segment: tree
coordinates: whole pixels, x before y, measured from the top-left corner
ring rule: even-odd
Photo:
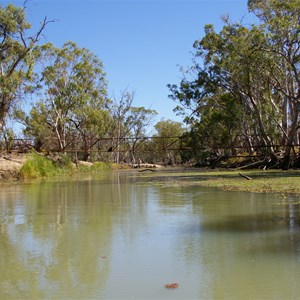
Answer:
[[[236,147],[239,146],[243,132],[243,128],[240,126],[245,119],[245,115],[231,94],[227,93],[222,95],[218,95],[216,100],[214,96],[202,109],[200,121],[194,122],[191,132],[187,136],[188,143],[185,146],[190,148],[190,151],[182,153],[187,161],[194,161],[198,164],[204,165],[210,162],[210,164],[214,164],[215,160],[219,160],[236,154]],[[250,146],[247,151],[251,152]]]
[[[113,99],[112,104],[110,109],[113,120],[113,125],[110,131],[110,135],[112,139],[112,144],[110,150],[112,150],[114,156],[114,161],[119,164],[120,160],[120,145],[125,137],[130,131],[127,125],[127,121],[126,120],[131,108],[134,98],[134,92],[130,92],[126,89],[121,92],[118,98],[114,96]],[[114,149],[116,152],[114,153]]]
[[[157,113],[155,110],[147,109],[143,107],[137,107],[133,106],[133,103],[135,95],[134,92],[130,92],[127,90],[123,90],[120,94],[119,98],[114,97],[114,98],[111,110],[112,118],[113,116],[114,125],[111,132],[112,140],[112,145],[111,149],[116,150],[115,155],[115,162],[118,163],[120,162],[120,147],[121,143],[127,145],[129,149],[128,154],[131,156],[130,159],[134,164],[136,159],[135,156],[136,149],[138,145],[138,141],[143,137],[145,133],[145,129],[150,124]],[[126,138],[130,138],[132,142],[128,139]]]
[[[273,69],[271,70],[271,79],[270,83],[272,87],[278,94],[281,100],[281,106],[282,120],[281,127],[283,134],[283,144],[286,145],[282,168],[289,169],[291,151],[294,144],[299,143],[298,136],[299,120],[300,98],[300,42],[299,38],[300,28],[299,18],[300,10],[300,0],[281,1],[283,0],[257,1],[248,1],[249,10],[255,14],[264,25],[266,29],[266,37],[268,42],[266,46],[261,48],[261,51],[271,56],[274,63]]]
[[[154,127],[156,131],[156,134],[154,134],[155,149],[154,151],[157,156],[155,160],[161,161],[165,164],[172,165],[178,163],[179,159],[180,147],[180,138],[184,132],[184,128],[182,127],[182,123],[169,120],[162,120],[155,124]]]
[[[270,157],[274,164],[278,163],[277,145],[281,143],[285,148],[283,168],[288,168],[290,159],[291,149],[297,141],[299,118],[300,93],[299,88],[299,60],[300,56],[299,37],[299,20],[300,4],[299,0],[294,0],[285,2],[280,0],[258,1],[253,0],[248,2],[250,11],[258,17],[260,24],[247,27],[239,23],[231,23],[228,18],[224,18],[224,26],[218,34],[210,24],[205,27],[205,36],[194,43],[195,53],[195,64],[192,69],[196,77],[190,80],[183,79],[179,87],[175,85],[169,85],[172,92],[171,98],[178,100],[183,108],[193,108],[192,115],[186,120],[192,123],[196,120],[203,117],[203,111],[214,100],[216,104],[220,101],[218,96],[229,93],[240,107],[245,117],[239,126],[244,132],[247,144],[254,140],[266,157]]]
[[[5,123],[5,120],[13,105],[21,96],[24,91],[24,84],[31,79],[32,71],[35,58],[35,50],[41,35],[49,21],[48,22],[46,17],[41,23],[40,27],[36,33],[32,35],[29,35],[31,26],[29,22],[26,20],[25,7],[16,7],[11,4],[6,6],[0,5],[0,129],[1,131]]]
[[[132,137],[132,141],[130,146],[131,160],[135,165],[136,162],[136,151],[139,146],[144,142],[142,138],[144,137],[146,132],[146,128],[150,125],[157,113],[156,111],[151,109],[147,109],[143,107],[131,107],[130,114],[129,119],[128,117],[128,122],[130,125],[131,131],[130,136]]]
[[[275,115],[277,111],[276,100],[273,99],[277,96],[273,92],[270,84],[270,73],[269,71],[273,64],[272,57],[267,53],[260,50],[266,44],[263,29],[255,26],[249,29],[240,24],[231,24],[227,19],[225,25],[219,34],[215,32],[212,26],[206,26],[206,35],[201,41],[197,41],[194,45],[197,51],[197,55],[203,56],[210,83],[215,86],[214,95],[224,91],[231,94],[241,106],[245,113],[250,115],[255,124],[258,134],[257,140],[261,146],[264,146],[265,155],[271,156],[274,161],[278,161],[273,147],[274,141],[272,138],[271,132],[277,125],[273,123],[278,119]],[[256,131],[252,126],[253,129],[252,134]]]
[[[48,137],[55,137],[57,141],[56,146],[59,151],[64,151],[70,143],[77,143],[81,142],[81,146],[84,153],[84,159],[89,158],[89,151],[95,137],[105,135],[111,122],[108,107],[109,102],[106,91],[107,86],[102,63],[96,55],[84,48],[80,48],[73,42],[67,42],[60,48],[56,48],[49,44],[44,50],[48,59],[48,63],[41,73],[41,78],[38,83],[41,91],[39,95],[40,99],[33,107],[28,117],[24,118],[27,126],[25,132],[39,138],[48,132]]]

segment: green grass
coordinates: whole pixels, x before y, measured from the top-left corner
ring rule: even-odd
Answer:
[[[282,177],[266,178],[256,178],[252,180],[247,180],[240,178],[234,178],[230,179],[226,178],[219,179],[221,178],[210,179],[206,181],[199,183],[204,186],[208,186],[221,188],[225,190],[247,191],[252,192],[257,192],[288,193],[300,193],[300,177],[297,178],[293,177],[285,177],[287,176]]]
[[[112,164],[110,163],[100,162],[96,162],[91,165],[81,165],[83,164],[78,165],[77,170],[77,172],[82,173],[95,173],[106,170],[111,170],[112,168]]]
[[[76,166],[68,157],[62,156],[55,162],[51,159],[43,155],[36,152],[32,152],[27,161],[23,165],[20,171],[20,177],[24,179],[29,179],[50,177],[65,176],[71,176],[78,173],[95,173],[107,170],[119,169],[121,166],[117,164],[112,163],[100,162],[96,162],[91,165],[80,165]]]
[[[251,177],[253,179],[248,180],[240,176],[238,171],[234,171],[232,172],[216,172],[202,175],[206,177],[206,179],[199,181],[198,184],[204,186],[217,187],[225,190],[244,191],[252,192],[269,193],[287,193],[300,194],[300,171],[254,171],[240,172],[244,175]]]
[[[264,171],[257,170],[255,171],[214,171],[182,173],[174,174],[174,178],[173,183],[184,185],[195,185],[212,187],[216,187],[224,190],[239,191],[270,193],[287,193],[300,194],[300,171],[293,170],[287,171],[274,170]],[[250,177],[253,179],[248,180],[240,176],[239,173]],[[175,178],[179,176],[180,179]]]
[[[62,168],[58,166],[51,160],[42,155],[39,154],[35,152],[32,152],[29,159],[25,162],[20,171],[21,177],[25,179],[34,178],[47,177],[51,177],[60,175],[62,172]]]
[[[91,166],[91,170],[95,172],[106,170],[111,170],[122,169],[125,167],[119,164],[108,162],[101,162],[99,161],[92,164],[94,165]]]

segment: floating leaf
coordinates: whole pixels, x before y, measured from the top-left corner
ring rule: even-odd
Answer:
[[[170,284],[166,284],[165,287],[166,288],[170,289],[174,289],[179,287],[179,284],[177,283],[168,283]]]

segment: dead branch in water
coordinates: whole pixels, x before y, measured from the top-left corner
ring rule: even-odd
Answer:
[[[146,168],[148,169],[139,170],[139,172],[151,171],[152,172],[157,172],[157,170],[152,170],[154,169]]]
[[[240,173],[239,174],[240,176],[248,180],[252,180],[252,178],[248,176],[244,175]]]

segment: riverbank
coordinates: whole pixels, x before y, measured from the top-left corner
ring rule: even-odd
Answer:
[[[73,163],[69,158],[57,155],[47,156],[33,152],[28,154],[12,153],[8,153],[0,155],[0,182],[14,181],[18,180],[40,178],[64,176],[71,176],[78,173],[91,173],[105,170],[114,169],[126,168],[126,166],[112,163],[98,162],[93,163],[81,161],[78,161],[77,164]]]
[[[229,171],[220,170],[216,171],[207,170],[191,169],[180,172],[180,169],[175,169],[170,171],[166,174],[163,169],[156,169],[160,172],[150,173],[144,176],[155,176],[155,181],[159,181],[169,185],[195,185],[219,188],[225,190],[235,191],[258,192],[263,193],[300,194],[300,170],[291,170],[287,171],[275,170],[243,170],[243,172],[233,170]],[[0,182],[20,180],[30,178],[46,177],[45,174],[50,175],[47,177],[60,176],[68,176],[78,173],[87,173],[98,172],[102,170],[128,168],[128,166],[97,162],[93,164],[86,162],[78,162],[78,164],[58,161],[57,163],[52,164],[53,160],[45,161],[43,156],[36,154],[23,154],[13,153],[0,156]],[[42,161],[37,161],[42,157]],[[26,162],[26,168],[24,167]]]
[[[194,171],[189,170],[189,172],[182,173],[178,173],[173,176],[169,173],[167,185],[199,186],[214,187],[229,191],[239,191],[263,193],[292,194],[300,194],[300,170],[291,170],[287,171],[275,170],[245,170],[241,173],[239,170],[227,171],[222,170],[216,171]]]
[[[264,193],[291,194],[300,194],[300,171],[294,170],[287,171],[273,170],[263,171],[262,169],[257,171],[246,171],[242,173],[237,171],[227,172],[219,172],[219,174],[210,174],[210,178],[206,180],[200,182],[199,184],[203,186],[214,187],[220,188],[224,190],[253,192]],[[240,176],[244,175],[245,177]]]
[[[24,154],[14,153],[7,154],[9,153],[0,155],[0,181],[15,180],[21,179],[20,178],[20,171],[28,156]]]

